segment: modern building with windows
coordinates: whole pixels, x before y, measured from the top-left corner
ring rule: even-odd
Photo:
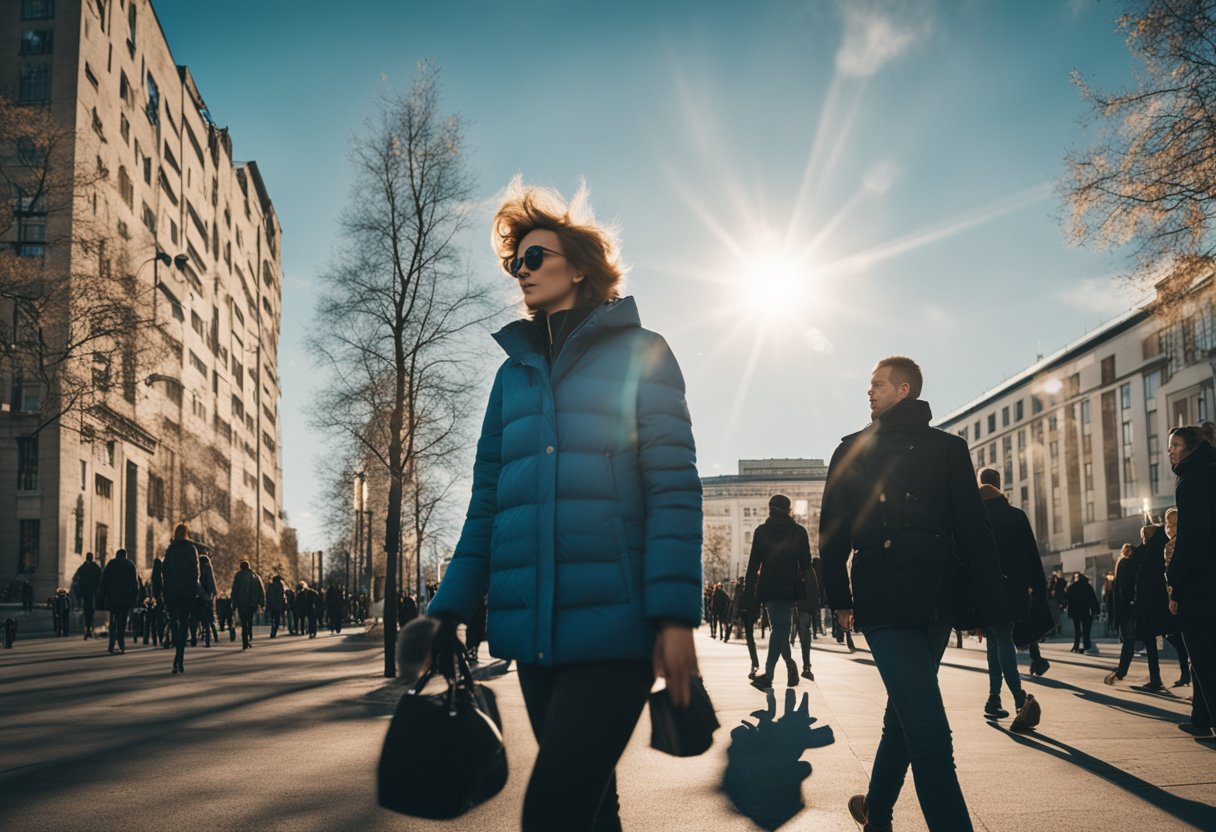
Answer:
[[[87,550],[104,560],[124,546],[145,576],[179,520],[188,519],[196,539],[254,561],[263,545],[277,546],[282,532],[278,357],[281,320],[281,228],[257,163],[236,161],[229,132],[216,124],[188,67],[177,65],[149,0],[0,0],[0,97],[51,115],[76,135],[73,153],[77,169],[96,169],[101,179],[95,197],[74,206],[70,217],[46,217],[37,204],[19,205],[17,224],[2,243],[22,257],[39,258],[85,283],[118,274],[130,281],[133,315],[150,324],[134,330],[132,342],[92,353],[93,377],[101,397],[80,414],[39,427],[42,391],[14,366],[0,366],[0,580],[29,579],[41,599],[68,582]],[[99,246],[55,246],[55,223],[88,223],[106,229]],[[13,303],[0,299],[0,313],[22,324]]]
[[[738,460],[738,474],[702,478],[703,496],[703,527],[704,569],[707,581],[718,576],[711,573],[719,571],[732,580],[746,572],[754,530],[769,517],[768,499],[775,494],[783,494],[791,499],[795,519],[806,528],[810,536],[812,552],[817,554],[819,516],[828,468],[823,459],[768,459],[764,460]]]
[[[1013,505],[1021,507],[1029,516],[1048,568],[1087,572],[1093,580],[1105,575],[1123,543],[1137,543],[1146,514],[1157,518],[1174,502],[1174,479],[1165,453],[1171,427],[1211,420],[1216,407],[1213,392],[1213,358],[1216,354],[1216,319],[1211,298],[1211,276],[1179,294],[1163,280],[1153,301],[1131,310],[1054,353],[939,420],[936,425],[966,439],[977,469],[990,466],[1002,472],[1003,487]]]

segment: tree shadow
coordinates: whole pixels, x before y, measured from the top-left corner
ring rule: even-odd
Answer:
[[[745,721],[731,731],[731,744],[727,751],[728,762],[720,788],[729,797],[737,811],[765,830],[776,830],[804,809],[802,782],[813,772],[810,763],[800,760],[806,750],[831,745],[835,739],[831,727],[811,727],[817,719],[809,715],[809,694],[804,693],[801,703],[795,709],[796,691],[786,690],[783,716],[777,719],[775,694],[770,690],[767,695],[767,709],[750,714],[758,720],[755,724]]]
[[[1079,767],[1126,791],[1156,808],[1200,829],[1216,829],[1216,807],[1175,795],[1116,766],[1038,732],[1029,735],[1017,734],[996,723],[988,724],[1023,746],[1037,750]]]

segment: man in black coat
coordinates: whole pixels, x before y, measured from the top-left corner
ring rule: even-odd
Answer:
[[[737,622],[738,628],[742,630],[748,648],[751,664],[749,678],[754,680],[759,670],[758,655],[754,638],[754,628],[758,604],[753,594],[749,593],[746,586],[744,577],[740,576],[736,579],[726,631],[722,640],[726,641],[731,629],[732,623]]]
[[[804,596],[797,603],[798,636],[800,640],[803,663],[802,677],[814,682],[814,676],[811,669],[810,650],[816,618],[819,614],[820,604],[820,592],[816,569],[814,567],[818,559],[812,559],[812,569],[804,575],[806,588]]]
[[[102,572],[98,592],[98,599],[101,603],[102,608],[109,611],[109,643],[108,652],[113,654],[117,645],[117,652],[125,654],[125,633],[129,611],[136,605],[139,594],[138,574],[134,565],[128,558],[126,550],[120,547],[115,554],[115,558],[109,561]]]
[[[165,603],[169,615],[170,627],[175,654],[172,673],[184,673],[184,653],[189,626],[190,611],[199,592],[200,573],[198,551],[189,538],[189,527],[184,523],[179,523],[174,530],[174,538],[167,549],[162,564],[162,578]]]
[[[731,600],[721,583],[716,583],[713,589],[711,601],[711,628],[716,624],[717,629],[716,633],[711,630],[711,637],[717,637],[719,634],[724,642],[728,640],[732,623],[730,614]]]
[[[1013,636],[1013,623],[1025,621],[1029,614],[1032,592],[1036,585],[1045,592],[1045,582],[1037,545],[1029,521],[1024,512],[1010,504],[1000,487],[1001,475],[995,468],[984,468],[979,473],[979,491],[997,548],[1011,622],[994,624],[984,628],[990,686],[989,697],[984,709],[986,715],[1000,719],[1009,715],[1001,706],[1000,696],[1002,677],[1014,698],[1015,709],[1020,710],[1024,704],[1025,694],[1021,686]],[[1030,642],[1037,647],[1037,640]]]
[[[806,577],[812,573],[808,532],[792,518],[790,499],[784,495],[776,494],[769,499],[769,518],[754,531],[746,578],[746,590],[767,607],[771,626],[765,672],[752,680],[751,684],[761,690],[771,690],[778,658],[784,660],[787,668],[787,683],[791,688],[799,684],[798,668],[790,653],[790,633],[797,602],[806,597]]]
[[[101,568],[95,560],[93,552],[88,552],[85,557],[85,561],[79,566],[73,578],[83,609],[83,619],[84,639],[94,638],[94,628],[95,606],[97,591],[100,584],[102,572]]]
[[[1068,615],[1072,619],[1074,626],[1074,644],[1072,649],[1073,653],[1089,652],[1094,650],[1091,640],[1091,631],[1093,620],[1100,610],[1098,599],[1087,576],[1077,572],[1074,576],[1065,593]]]
[[[967,445],[960,437],[930,427],[930,406],[920,399],[923,375],[914,361],[898,355],[878,362],[868,390],[872,425],[843,439],[830,463],[820,517],[820,550],[826,593],[840,626],[849,630],[855,621],[865,636],[888,693],[882,737],[875,758],[868,794],[851,798],[848,805],[854,819],[875,829],[887,829],[909,765],[913,768],[918,799],[929,828],[967,832],[973,828],[955,770],[950,729],[937,679],[937,669],[954,625],[969,628],[1010,620],[997,550],[979,494]],[[1030,695],[1019,718],[1027,728],[1036,720]]]
[[[1182,635],[1191,659],[1193,690],[1191,723],[1185,723],[1185,730],[1208,742],[1216,742],[1212,727],[1216,724],[1216,450],[1203,438],[1198,427],[1183,427],[1170,431],[1169,458],[1178,479],[1176,490],[1177,526],[1173,552],[1168,562],[1166,576],[1170,591],[1170,608],[1180,619]]]

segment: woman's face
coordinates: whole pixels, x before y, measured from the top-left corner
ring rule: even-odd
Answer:
[[[1175,537],[1177,525],[1177,516],[1176,512],[1169,512],[1165,518],[1165,526],[1168,537],[1172,539]]]
[[[541,249],[541,263],[534,269],[524,262],[516,275],[526,306],[551,313],[574,307],[577,296],[577,286],[584,278],[562,254],[563,250],[561,240],[555,232],[545,229],[535,229],[522,238],[516,251],[516,257],[523,259],[527,250],[538,245]]]

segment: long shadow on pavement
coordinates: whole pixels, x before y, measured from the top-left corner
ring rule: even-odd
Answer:
[[[764,830],[776,830],[803,809],[802,783],[812,772],[811,764],[800,759],[806,750],[831,745],[835,739],[831,727],[811,727],[817,719],[809,715],[809,694],[804,693],[801,703],[795,709],[796,691],[786,690],[783,716],[777,719],[775,694],[770,690],[767,695],[767,709],[751,713],[758,720],[755,724],[745,721],[731,731],[731,744],[727,751],[728,762],[721,787],[739,812]]]
[[[1026,735],[1013,733],[997,723],[989,723],[990,727],[1006,735],[1015,742],[1073,764],[1103,779],[1182,821],[1202,829],[1216,829],[1216,808],[1209,805],[1175,795],[1100,759],[1038,732]]]

